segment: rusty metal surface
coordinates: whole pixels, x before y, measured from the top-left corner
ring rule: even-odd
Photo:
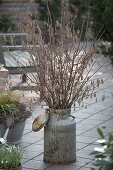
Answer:
[[[57,111],[59,110],[53,110],[53,108],[50,112],[50,116],[49,120],[44,128],[44,160],[45,162],[49,162],[57,164],[67,164],[74,163],[76,160],[76,124],[75,120],[70,114],[70,109],[63,110]],[[61,115],[63,114],[61,113],[67,113],[65,114]]]
[[[36,132],[43,128],[46,124],[49,118],[49,117],[48,113],[45,113],[38,115],[35,119],[32,124],[32,129],[35,133]]]

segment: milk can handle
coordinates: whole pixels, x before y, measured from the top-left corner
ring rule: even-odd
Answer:
[[[74,121],[75,117],[76,116],[71,115],[68,115],[73,118]]]

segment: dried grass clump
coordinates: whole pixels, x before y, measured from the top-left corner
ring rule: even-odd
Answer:
[[[75,31],[74,24],[74,19],[70,17],[68,12],[62,10],[62,15],[59,21],[55,21],[57,22],[54,28],[52,25],[51,15],[49,13],[48,23],[46,23],[49,40],[49,42],[45,43],[46,36],[43,39],[42,33],[37,20],[32,20],[32,14],[30,13],[25,14],[21,14],[20,18],[20,22],[18,25],[20,31],[26,33],[27,43],[23,42],[23,49],[29,53],[30,57],[29,62],[30,66],[34,67],[36,71],[36,74],[32,73],[28,74],[28,79],[32,82],[37,84],[37,89],[38,89],[49,107],[55,109],[63,109],[70,108],[76,101],[79,105],[83,105],[83,98],[89,98],[96,97],[95,89],[100,86],[104,82],[102,78],[92,78],[95,74],[102,66],[100,65],[96,71],[92,72],[94,66],[98,59],[95,56],[96,49],[94,47],[94,42],[89,43],[90,37],[90,31],[92,26],[88,20],[86,25],[84,22],[80,30]],[[85,26],[85,33],[83,32],[84,28],[84,24]],[[81,37],[83,41],[81,43]],[[84,38],[82,37],[84,33]]]

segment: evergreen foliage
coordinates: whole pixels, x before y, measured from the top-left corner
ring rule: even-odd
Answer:
[[[78,24],[80,28],[84,18],[87,18],[88,15],[90,15],[91,20],[94,22],[93,27],[92,27],[95,38],[98,35],[100,36],[101,33],[101,39],[105,41],[111,42],[111,47],[106,50],[106,46],[103,47],[103,46],[104,45],[100,46],[103,54],[106,56],[110,56],[110,57],[113,63],[113,60],[113,25],[113,0],[70,0],[70,8],[72,12],[76,12],[76,8],[77,10],[77,16],[79,24]],[[98,34],[100,29],[100,34]]]
[[[110,48],[108,48],[106,52],[105,48],[106,50],[106,46],[105,46],[101,48],[103,53],[105,56],[109,56],[111,58],[112,64],[113,62],[113,1],[111,0],[93,0],[91,11],[91,14],[95,23],[93,28],[95,36],[97,34],[98,30],[102,27],[103,32],[102,37],[103,40],[106,41],[111,42],[111,44]]]
[[[35,0],[35,2],[39,4],[40,19],[40,20],[44,21],[48,21],[48,10],[49,8],[49,12],[50,12],[53,25],[55,25],[55,21],[58,20],[59,16],[60,18],[61,6],[61,1],[59,0],[54,0],[50,1],[46,2],[48,1],[39,0]]]

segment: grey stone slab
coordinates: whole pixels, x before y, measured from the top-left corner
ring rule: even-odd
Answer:
[[[98,144],[96,145],[97,144],[93,145],[95,144],[90,144],[83,148],[83,151],[88,151],[89,152],[93,151],[94,148],[98,146]]]
[[[30,151],[28,151],[24,150],[23,157],[23,159],[27,159],[27,161],[28,161],[39,155],[39,152],[35,151],[36,152]]]
[[[44,143],[44,139],[39,140],[38,142],[34,143],[38,145],[43,145]]]
[[[103,123],[106,128],[113,128],[113,118],[112,118],[108,121]],[[112,112],[112,111],[111,110],[111,112]]]
[[[84,114],[80,112],[76,112],[78,113],[72,113],[77,119],[77,117],[80,118],[86,118],[90,116],[88,113],[84,113]]]
[[[96,137],[99,138],[99,136],[97,132],[97,128],[99,127],[102,128],[102,126],[100,125],[95,127],[91,129],[88,129],[90,130],[84,132],[81,134],[79,134],[87,137],[93,137],[93,135],[96,139]]]
[[[90,151],[83,150],[79,150],[78,152],[77,150],[77,157],[81,157],[85,159],[87,159],[85,158],[89,159],[93,160],[93,155],[90,155]],[[89,160],[89,162],[90,162],[90,161]]]
[[[99,135],[97,133],[95,128],[93,129],[92,129],[83,133],[82,135],[81,133],[82,136],[87,137],[94,138],[95,140],[99,138]]]
[[[77,154],[77,161],[74,163],[70,165],[74,165],[76,168],[76,166],[81,167],[87,165],[90,161],[91,163],[91,159],[80,157],[79,158]]]
[[[37,134],[37,132],[35,136],[32,131],[31,133],[30,133],[23,135],[23,137],[22,138],[24,142],[31,143],[31,144],[36,142],[40,140],[41,138],[42,140],[42,136]]]
[[[81,142],[89,144],[94,142],[96,139],[91,137],[88,137],[80,135],[81,136],[77,136],[76,140],[77,142]]]
[[[32,136],[38,137],[39,138],[43,138],[44,137],[44,133],[43,129],[37,132],[32,131]]]
[[[80,150],[87,146],[88,145],[90,144],[79,142],[77,142],[76,149],[76,150]]]
[[[23,149],[29,146],[31,144],[23,141],[22,140],[21,144],[18,145]]]
[[[94,160],[92,161],[85,166],[86,168],[90,168],[93,167],[94,168],[93,164]]]
[[[25,168],[30,168],[36,170],[43,170],[51,165],[52,164],[45,163],[41,161],[31,160],[29,160],[29,161],[23,164],[22,166]]]
[[[76,128],[76,134],[77,136],[81,134],[86,132],[86,129],[80,129]]]
[[[101,120],[105,121],[110,119],[110,116],[106,116],[101,114],[97,114],[92,116],[91,115],[91,119],[97,120],[101,119]]]
[[[22,170],[34,170],[30,168],[26,168],[22,167]]]
[[[66,165],[53,165],[49,167],[45,170],[77,170],[81,167],[76,166]]]
[[[92,126],[97,126],[106,121],[102,120],[103,119],[92,119],[92,116],[88,117],[90,118],[84,119],[80,122],[78,122],[82,124],[81,125],[83,124],[89,126],[90,128],[90,126],[94,127]]]
[[[24,135],[28,134],[32,132],[31,129],[24,129],[23,135]]]
[[[33,158],[33,160],[42,161],[43,161],[43,153]]]
[[[23,158],[21,163],[23,164],[29,160],[27,158]]]
[[[88,125],[86,122],[86,124],[82,122],[81,121],[78,125],[77,123],[77,130],[82,129],[83,129],[87,130],[92,128],[96,126],[95,125],[93,122],[93,124],[89,123]],[[84,122],[85,122],[85,121],[84,120]],[[96,122],[96,121],[95,120],[95,122]]]
[[[113,132],[113,128],[105,128],[104,124],[98,127],[101,128],[104,134],[104,135],[108,135],[108,134]],[[103,127],[104,127],[104,128],[103,129]]]
[[[44,149],[44,146],[43,145],[39,145],[33,144],[27,147],[26,148],[27,151],[31,151],[36,152],[36,150],[38,154],[42,153]]]
[[[32,130],[32,124],[30,123],[26,123],[25,125],[25,129]]]
[[[75,119],[77,124],[78,124],[85,119],[83,118],[76,117]]]
[[[112,112],[113,108],[109,108],[111,109],[107,109],[99,113],[98,115],[102,117],[108,117],[113,118],[113,113]]]
[[[10,51],[10,53],[6,52],[4,52],[4,56],[6,65],[8,67],[16,67],[26,65],[24,66],[29,66],[29,62],[30,56],[28,52],[24,52],[19,50],[17,51]],[[16,59],[14,60],[15,59],[11,56],[15,56]],[[18,60],[19,62],[19,64],[15,61]]]
[[[99,101],[101,102],[98,102],[92,105],[91,106],[89,109],[94,110],[95,110],[95,113],[97,113],[108,109],[112,107],[113,105],[111,104],[112,105],[107,105],[103,102]],[[88,109],[86,110],[88,111]]]
[[[89,168],[85,167],[81,167],[80,170],[92,170]]]
[[[41,140],[44,136],[44,135],[43,131],[37,131],[39,132],[30,131],[32,132],[25,135],[23,136],[30,137],[41,138]]]

